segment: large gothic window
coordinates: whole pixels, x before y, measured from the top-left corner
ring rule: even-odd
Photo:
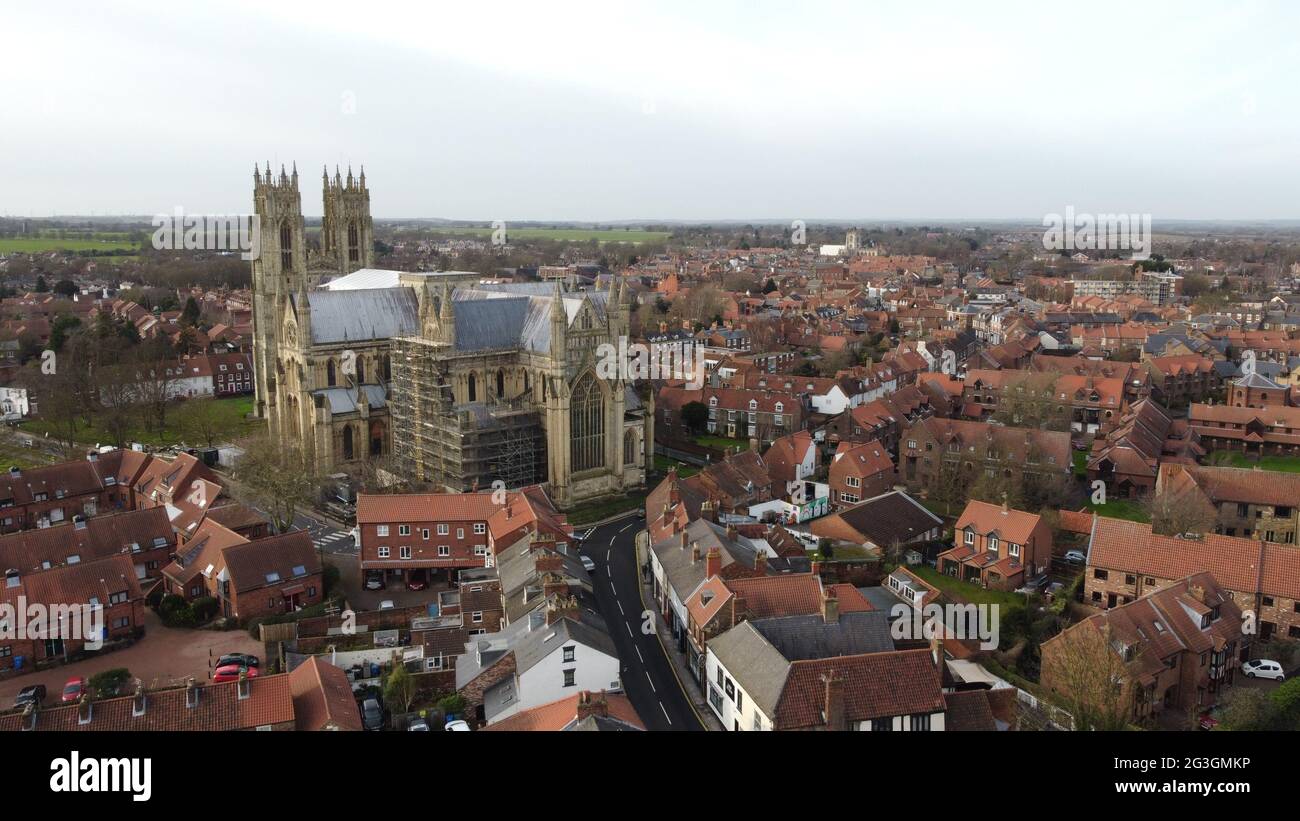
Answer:
[[[637,460],[637,441],[635,433],[631,430],[625,431],[624,442],[624,465],[631,465],[635,464]]]
[[[330,359],[327,363],[327,385],[331,387],[335,386],[337,383],[337,379],[336,366],[334,360]]]
[[[468,376],[467,385],[467,402],[473,402],[477,401],[477,395],[476,376],[472,371]]]
[[[343,456],[344,460],[350,460],[354,459],[355,450],[353,430],[351,426],[344,427],[343,438]]]
[[[355,223],[349,223],[348,228],[348,257],[350,262],[355,262],[359,261],[359,233]]]
[[[572,392],[570,407],[571,471],[579,472],[604,466],[604,398],[595,377],[589,372],[576,383]]]
[[[280,244],[281,266],[282,271],[288,271],[292,270],[293,253],[292,242],[292,231],[287,220],[281,223],[280,232]]]
[[[505,376],[503,370],[499,369],[496,374],[496,390],[498,398],[504,398],[505,394]]]

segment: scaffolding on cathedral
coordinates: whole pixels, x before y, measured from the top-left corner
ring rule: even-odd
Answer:
[[[546,481],[546,442],[538,411],[529,403],[493,397],[488,401],[455,404],[444,362],[447,347],[420,337],[398,337],[391,342],[392,380],[389,402],[394,452],[402,478],[418,482],[427,482],[445,490],[466,492],[491,487],[498,479],[511,489]]]

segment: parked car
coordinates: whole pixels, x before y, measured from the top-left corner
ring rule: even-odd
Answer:
[[[15,699],[14,706],[15,709],[21,709],[25,708],[27,704],[31,703],[37,706],[41,705],[46,697],[47,693],[45,685],[31,685],[20,690]]]
[[[212,683],[222,683],[240,680],[241,673],[246,675],[247,678],[254,678],[259,676],[259,668],[242,664],[229,664],[224,666],[215,668],[212,678]]]
[[[449,722],[445,725],[444,730],[449,732],[458,731],[469,732],[470,728],[467,722],[463,720],[454,720]]]
[[[417,569],[411,573],[410,577],[407,583],[407,589],[414,591],[420,591],[426,589],[429,583],[427,570],[422,569]]]
[[[1081,550],[1070,550],[1066,552],[1064,557],[1067,562],[1074,563],[1086,563],[1086,556]]]
[[[426,720],[421,718],[420,719],[416,719],[411,722],[407,729],[412,732],[429,732],[430,729]]]
[[[383,712],[378,700],[371,698],[366,698],[362,705],[362,711],[363,725],[366,730],[373,731],[377,731],[381,729],[383,725]]]
[[[220,656],[213,668],[218,668],[233,665],[241,665],[251,667],[260,667],[260,659],[255,655],[240,653],[230,653]]]
[[[70,679],[66,682],[62,692],[61,699],[62,703],[78,702],[86,692],[86,682],[83,678],[75,677]]]
[[[1202,712],[1198,719],[1198,729],[1207,731],[1212,730],[1219,724],[1219,720],[1217,716],[1219,712],[1219,708],[1217,705]]]
[[[596,568],[594,561],[590,557],[583,555],[580,560],[584,568],[590,573],[594,573]]]
[[[366,590],[376,590],[383,589],[384,585],[383,574],[379,571],[367,571],[364,584]]]
[[[393,600],[385,600],[380,602],[378,609],[380,610],[395,609],[395,604]]]
[[[1248,678],[1263,678],[1281,681],[1285,680],[1285,674],[1281,665],[1276,661],[1268,659],[1255,659],[1243,663],[1241,669]]]

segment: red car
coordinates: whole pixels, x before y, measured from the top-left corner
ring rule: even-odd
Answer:
[[[221,683],[239,680],[241,672],[246,673],[248,679],[254,678],[259,675],[258,668],[237,664],[229,664],[215,669],[212,678],[212,683]]]
[[[70,679],[66,682],[62,692],[61,699],[61,703],[69,703],[79,701],[86,691],[86,681],[78,676]]]

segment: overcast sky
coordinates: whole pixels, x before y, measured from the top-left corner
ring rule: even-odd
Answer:
[[[426,2],[392,7],[380,2],[224,2],[201,9],[190,3],[72,3],[49,1],[6,6],[3,15],[5,77],[0,107],[0,214],[206,212],[248,212],[254,162],[296,163],[304,181],[304,213],[319,215],[321,164],[366,167],[374,216],[520,220],[1040,218],[1071,205],[1081,212],[1150,212],[1156,219],[1284,219],[1300,217],[1300,102],[1297,37],[1300,3],[807,2]]]

